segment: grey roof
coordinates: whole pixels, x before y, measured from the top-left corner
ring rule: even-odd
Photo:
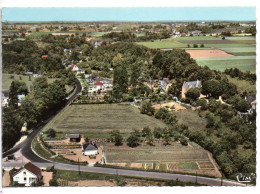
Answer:
[[[69,138],[80,138],[80,135],[78,134],[69,134]]]
[[[186,91],[191,88],[200,88],[201,86],[201,81],[199,80],[195,81],[193,81],[187,82],[185,83],[185,87]]]
[[[256,97],[252,95],[248,95],[247,97],[246,95],[246,100],[249,104],[255,100],[256,100]]]
[[[88,142],[86,143],[85,143],[81,146],[83,146],[83,150],[97,150],[98,148],[96,144],[94,143]]]

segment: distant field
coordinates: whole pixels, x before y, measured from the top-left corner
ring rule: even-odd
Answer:
[[[32,77],[31,75],[31,81],[29,81],[29,76],[13,74],[2,73],[2,89],[9,89],[12,82],[12,81],[16,80],[20,80],[20,76],[22,77],[21,81],[24,81],[26,84],[29,90],[30,90],[31,85],[32,87],[33,80],[34,80],[38,77]],[[46,78],[48,79],[48,83],[51,83],[55,81],[57,79],[55,78]],[[14,76],[14,79],[11,79],[10,76]]]
[[[204,58],[196,59],[196,61],[199,65],[203,66],[207,66],[212,69],[216,70],[223,71],[227,68],[237,68],[244,72],[247,71],[254,73],[256,72],[256,56],[232,56],[234,57],[215,58]]]
[[[33,39],[42,38],[42,37],[55,32],[56,31],[42,31],[38,32],[34,32],[28,35],[27,37],[31,39]]]
[[[108,104],[100,104],[94,105],[88,104],[90,105],[72,105],[67,107],[61,112],[51,121],[47,124],[44,130],[51,128],[53,128],[58,131],[66,133],[76,132],[79,133],[88,133],[92,134],[97,133],[106,133],[116,129],[121,131],[123,133],[127,133],[131,132],[133,128],[140,129],[146,126],[153,128],[157,126],[164,127],[165,125],[160,121],[154,118],[140,113],[138,109],[131,106],[132,105]]]
[[[182,48],[180,47],[186,48],[187,46],[187,44],[185,44],[172,40],[157,40],[153,42],[137,42],[138,45],[141,45],[146,46],[146,47],[155,49],[156,48],[162,49],[163,48]]]
[[[91,36],[96,37],[100,37],[104,35],[104,34],[111,33],[109,32],[95,32],[91,34]]]
[[[188,36],[190,37],[174,37],[169,39],[178,40],[221,40],[221,39],[216,37],[210,36],[191,36],[193,37]]]

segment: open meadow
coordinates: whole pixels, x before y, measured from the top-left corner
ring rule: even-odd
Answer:
[[[89,104],[87,105],[73,105],[69,106],[64,109],[51,121],[45,126],[44,130],[51,128],[55,129],[57,131],[67,133],[79,133],[86,134],[84,133],[98,134],[107,133],[113,130],[119,130],[123,133],[130,133],[134,127],[139,130],[146,126],[150,126],[151,128],[158,127],[163,127],[166,125],[158,120],[154,118],[140,113],[138,109],[128,104]]]

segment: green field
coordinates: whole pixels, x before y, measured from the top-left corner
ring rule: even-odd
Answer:
[[[108,33],[111,33],[109,32],[95,32],[91,34],[91,36],[96,37],[100,37]]]
[[[168,48],[186,48],[187,46],[187,44],[185,44],[178,42],[174,40],[157,40],[153,42],[137,42],[138,45],[142,45],[147,47],[150,48],[154,49],[159,48],[159,49]]]
[[[100,104],[94,105],[91,104],[87,105],[73,105],[69,106],[64,109],[51,121],[45,126],[44,130],[51,128],[53,128],[57,131],[67,133],[75,132],[78,133],[87,134],[85,133],[94,134],[107,133],[113,130],[119,130],[123,133],[127,133],[131,132],[133,128],[140,129],[146,126],[150,126],[151,128],[158,127],[164,127],[165,125],[160,121],[154,118],[140,113],[138,109],[131,106],[127,104],[124,105],[120,104]]]
[[[256,56],[231,56],[233,57],[214,58],[202,58],[196,59],[196,61],[199,65],[203,66],[207,66],[212,69],[216,70],[223,71],[227,68],[237,68],[244,72],[246,71],[250,71],[251,73],[255,73],[256,71]]]
[[[55,32],[56,31],[42,31],[38,32],[34,32],[28,35],[27,37],[31,39],[35,39],[42,38],[42,37]]]

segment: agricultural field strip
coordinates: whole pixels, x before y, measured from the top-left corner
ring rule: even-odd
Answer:
[[[210,58],[203,58],[195,59],[199,61],[205,61],[203,60],[207,61],[211,60],[214,61],[229,60],[256,60],[256,56],[232,56],[228,57],[224,57]]]
[[[89,129],[126,129],[130,131],[135,127],[137,128],[147,126],[147,125],[152,126],[166,126],[162,122],[154,118],[148,117],[150,116],[140,114],[138,110],[135,110],[135,108],[130,106],[122,107],[118,105],[73,105],[66,109],[66,113],[64,111],[56,116],[48,127],[52,127],[58,130],[58,131],[68,129],[68,132],[75,129],[85,129],[82,131]]]

